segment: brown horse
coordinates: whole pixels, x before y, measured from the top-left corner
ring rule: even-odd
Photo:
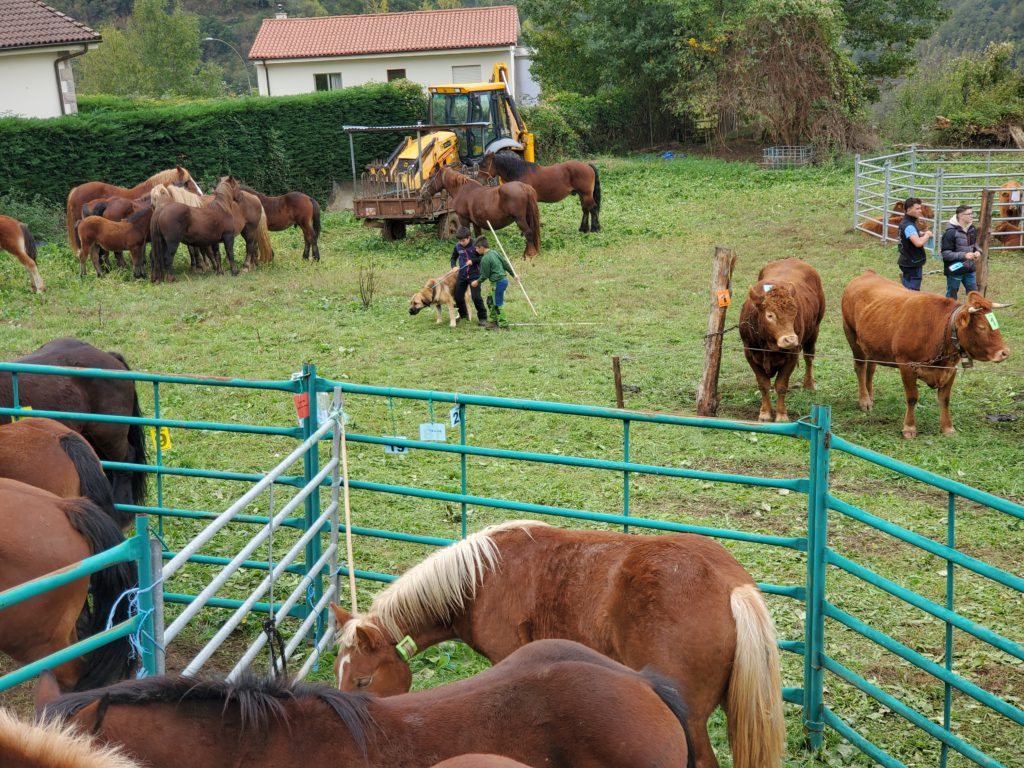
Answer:
[[[1009,180],[1001,186],[998,194],[999,202],[1000,218],[1007,219],[1021,218],[1024,211],[1024,185],[1014,180]]]
[[[679,768],[692,765],[683,724],[684,705],[672,683],[652,672],[637,673],[574,642],[549,640],[531,644],[477,676],[434,689],[386,699],[342,692],[329,687],[249,679],[236,684],[200,681],[185,677],[155,677],[116,684],[101,691],[70,694],[46,704],[46,715],[69,716],[102,743],[122,745],[130,756],[153,768],[181,768],[184,745],[189,745],[187,761],[190,768],[267,765],[276,767],[339,766],[426,768],[446,758],[473,752],[501,753],[528,765],[557,768]]]
[[[149,195],[145,195],[139,198],[133,198],[112,197],[95,199],[83,205],[81,214],[82,218],[95,215],[100,216],[111,221],[123,221],[136,212],[140,206],[151,203]],[[117,266],[122,268],[126,267],[122,251],[114,251]],[[109,271],[109,266],[106,261],[106,251],[100,248],[100,259],[104,270]]]
[[[7,251],[14,255],[23,265],[29,273],[32,285],[32,290],[37,293],[45,290],[45,285],[38,271],[36,263],[37,252],[35,240],[25,224],[11,217],[0,215],[0,251]]]
[[[82,217],[82,206],[93,199],[116,196],[130,198],[137,198],[147,193],[157,184],[173,184],[184,187],[200,195],[201,191],[187,170],[179,165],[174,168],[165,170],[130,188],[126,188],[98,181],[91,181],[75,187],[69,192],[66,208],[67,232],[69,246],[77,253],[78,247],[75,232],[76,225]]]
[[[0,592],[66,567],[123,542],[122,533],[106,514],[87,499],[63,499],[41,489],[13,480],[0,477]],[[120,563],[0,610],[0,650],[24,665],[50,655],[84,638],[105,630],[109,618],[116,624],[128,619],[128,601],[119,599],[125,591],[138,585],[133,563]],[[134,670],[127,636],[53,669],[58,682],[64,690],[85,690],[123,679]],[[93,600],[81,634],[76,627],[88,594]]]
[[[88,414],[104,414],[141,417],[134,381],[130,380],[22,373],[18,375],[19,403],[37,410],[63,411]],[[147,462],[145,441],[142,425],[63,419],[63,423],[84,436],[102,460],[142,464]],[[115,352],[104,352],[78,339],[60,338],[47,344],[32,353],[13,361],[18,363],[126,371],[130,370],[123,356]],[[108,470],[108,474],[116,503],[141,505],[145,503],[148,474],[140,471]],[[13,407],[12,373],[0,370],[0,406]],[[10,423],[11,416],[0,415],[0,424]]]
[[[497,230],[515,221],[526,240],[525,258],[532,258],[540,252],[540,220],[536,193],[533,188],[520,182],[510,182],[497,187],[486,187],[478,182],[447,167],[443,167],[432,176],[421,193],[423,198],[427,199],[445,189],[452,197],[451,204],[464,227],[473,224],[477,231],[487,231],[488,223]]]
[[[734,767],[739,768],[774,768],[780,764],[784,738],[780,675],[775,631],[758,588],[744,568],[716,541],[698,535],[633,536],[620,533],[562,529],[531,521],[513,521],[484,530],[430,556],[377,595],[369,613],[355,618],[337,606],[331,606],[340,627],[336,671],[340,688],[388,695],[410,689],[411,673],[404,655],[456,636],[494,662],[534,639],[560,637],[579,641],[633,668],[653,667],[673,679],[687,703],[690,744],[699,767],[717,766],[705,723],[718,704],[725,706]]]
[[[144,265],[144,249],[150,235],[150,226],[153,209],[152,205],[142,205],[124,221],[113,221],[98,215],[88,216],[80,220],[77,226],[77,235],[80,245],[78,255],[80,263],[80,277],[85,277],[87,260],[91,258],[98,278],[103,274],[100,263],[100,249],[120,254],[121,251],[128,250],[131,255],[134,277],[140,278],[145,276]]]
[[[233,276],[238,274],[233,252],[234,239],[245,228],[246,220],[241,208],[243,191],[233,177],[224,177],[216,186],[213,202],[201,207],[193,207],[184,203],[174,202],[159,206],[151,221],[151,280],[156,283],[165,278],[167,282],[174,282],[173,258],[180,243],[201,247],[223,245]],[[216,264],[218,274],[223,274],[218,258]]]
[[[544,166],[525,160],[514,152],[486,153],[479,166],[479,173],[488,178],[497,176],[504,182],[519,181],[532,186],[536,191],[538,201],[548,203],[559,202],[572,193],[578,195],[582,210],[582,218],[579,231],[584,233],[600,231],[599,214],[601,199],[599,173],[595,165],[573,160],[549,166]]]
[[[303,233],[304,241],[303,259],[308,260],[312,255],[313,261],[320,261],[318,242],[321,230],[319,205],[315,199],[304,193],[294,191],[278,196],[269,196],[243,185],[243,190],[257,197],[265,210],[267,218],[267,225],[270,231],[281,231],[293,226],[299,227]]]
[[[139,764],[124,756],[122,751],[112,747],[96,747],[88,735],[76,727],[54,721],[40,724],[23,722],[6,710],[0,708],[0,754],[4,757],[3,768],[143,768]]]
[[[525,764],[501,756],[490,754],[466,754],[437,763],[433,768],[531,768]]]
[[[83,437],[59,422],[45,418],[27,418],[14,423],[0,425],[0,476],[20,481],[48,491],[62,498],[87,497],[108,514],[122,530],[126,530],[134,520],[134,514],[119,511],[114,504],[111,487],[96,453]]]

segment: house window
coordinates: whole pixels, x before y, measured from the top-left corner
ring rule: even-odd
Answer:
[[[469,65],[467,66],[452,66],[452,83],[471,83],[482,82],[481,65]]]
[[[406,78],[406,69],[387,69],[387,81],[390,82],[394,80]]]
[[[342,76],[340,72],[333,73],[314,74],[315,91],[327,91],[338,90],[342,88]]]

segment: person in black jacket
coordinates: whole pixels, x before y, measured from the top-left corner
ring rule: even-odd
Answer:
[[[460,320],[467,320],[471,319],[465,300],[465,291],[469,288],[478,319],[478,325],[487,326],[487,310],[483,300],[480,287],[472,285],[479,275],[479,266],[481,258],[471,244],[471,234],[467,227],[460,226],[455,233],[457,241],[451,257],[451,268],[459,268],[454,292],[454,296]]]
[[[920,233],[917,227],[918,220],[922,213],[922,202],[920,198],[912,197],[907,199],[904,204],[904,217],[899,226],[899,257],[898,264],[902,274],[901,279],[903,286],[911,290],[919,291],[923,274],[923,266],[928,258],[923,246],[932,238],[932,231],[928,229]]]
[[[957,299],[959,287],[962,283],[966,293],[977,289],[976,270],[977,259],[982,254],[976,245],[977,233],[973,221],[973,208],[968,205],[959,205],[942,236],[941,247],[947,286],[946,297]]]

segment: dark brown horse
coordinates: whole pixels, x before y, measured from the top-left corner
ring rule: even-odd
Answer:
[[[150,226],[153,209],[151,205],[143,204],[124,221],[110,220],[104,216],[94,215],[83,218],[77,225],[77,234],[80,244],[78,256],[80,263],[80,276],[85,277],[87,259],[91,259],[98,278],[103,276],[100,261],[100,249],[119,254],[125,250],[130,251],[133,267],[133,275],[137,278],[145,277],[144,256],[145,245],[150,236]]]
[[[160,172],[131,188],[125,188],[99,181],[91,181],[75,187],[69,192],[66,208],[66,216],[68,243],[74,253],[78,251],[78,245],[75,234],[76,224],[82,217],[82,206],[93,199],[117,196],[129,198],[136,198],[146,194],[157,184],[171,184],[181,186],[201,195],[201,191],[187,170],[180,166]]]
[[[256,196],[262,205],[267,217],[267,226],[270,231],[281,231],[293,226],[299,227],[303,233],[304,241],[303,259],[308,260],[311,256],[315,262],[320,260],[318,241],[321,229],[319,204],[315,199],[304,193],[294,191],[278,196],[269,196],[243,185],[243,190]]]
[[[452,198],[451,203],[463,226],[473,225],[477,230],[486,232],[489,224],[495,229],[500,229],[515,221],[526,240],[525,257],[532,258],[540,252],[540,221],[536,192],[528,185],[518,182],[510,182],[497,187],[485,187],[478,182],[447,167],[443,167],[433,175],[424,187],[422,195],[425,199],[437,194],[444,188]]]
[[[237,275],[238,271],[233,252],[234,239],[245,228],[246,220],[242,208],[243,192],[234,177],[225,177],[217,184],[212,202],[202,207],[194,207],[185,203],[173,202],[159,207],[151,219],[150,231],[151,243],[151,280],[156,283],[165,278],[167,282],[174,282],[173,259],[179,244],[183,243],[201,248],[223,244],[232,274]],[[218,260],[217,265],[218,275],[223,273]]]
[[[134,381],[130,380],[22,373],[18,375],[19,403],[37,410],[62,411],[89,414],[104,414],[141,417]],[[62,422],[85,437],[102,460],[146,464],[146,446],[142,425],[63,419]],[[78,339],[62,338],[49,343],[32,353],[13,361],[19,363],[125,371],[129,369],[123,357],[117,352],[104,352]],[[110,470],[106,472],[112,486],[115,503],[143,505],[146,499],[147,473]],[[13,407],[12,373],[0,371],[0,406]],[[0,424],[10,423],[11,416],[0,415]]]
[[[137,763],[127,758],[117,748],[95,746],[89,736],[80,729],[56,721],[39,724],[20,721],[12,713],[0,708],[0,755],[4,757],[3,768],[144,768]]]
[[[582,210],[582,218],[579,231],[583,233],[600,231],[599,214],[601,199],[601,192],[598,169],[594,165],[575,160],[568,161],[549,166],[544,166],[525,160],[513,152],[487,153],[480,162],[479,173],[488,178],[497,176],[504,182],[519,181],[534,187],[539,202],[552,203],[561,201],[570,194],[575,194],[579,197]]]
[[[34,293],[45,291],[45,285],[37,269],[36,260],[37,253],[35,240],[25,224],[11,217],[0,215],[0,251],[6,251],[12,253],[23,265],[29,273]]]
[[[340,628],[336,672],[342,690],[361,690],[386,695],[410,689],[411,674],[405,655],[455,636],[494,662],[534,639],[560,637],[579,641],[633,668],[650,666],[673,679],[687,703],[690,744],[698,765],[710,767],[718,765],[707,733],[707,718],[720,703],[725,708],[735,768],[777,768],[785,740],[776,634],[761,594],[752,578],[722,546],[710,538],[689,534],[634,536],[620,533],[562,529],[531,521],[514,521],[487,529],[430,556],[377,595],[369,613],[356,618],[332,605]]]
[[[41,489],[13,480],[0,477],[0,592],[59,570],[122,543],[122,533],[106,514],[87,499],[63,499]],[[125,591],[138,585],[134,563],[120,563],[3,609],[0,613],[0,650],[24,665],[36,661],[106,629],[108,618],[116,624],[128,619],[128,601],[119,599]],[[63,690],[87,690],[122,679],[134,670],[128,639],[124,637],[53,669]],[[88,593],[93,601],[81,633],[76,627]]]
[[[683,724],[684,704],[671,683],[653,672],[636,673],[574,642],[549,640],[531,644],[477,676],[434,689],[383,699],[319,686],[251,680],[235,684],[199,681],[185,677],[156,677],[116,684],[101,691],[65,695],[46,705],[46,714],[70,717],[103,743],[122,745],[130,756],[153,768],[180,768],[186,746],[188,768],[221,768],[225,766],[273,766],[281,768],[316,766],[360,766],[364,768],[428,768],[443,759],[473,752],[499,753],[528,765],[555,768],[679,768],[692,765]]]
[[[20,481],[48,491],[62,498],[87,497],[108,514],[122,530],[126,530],[134,520],[134,514],[119,511],[114,504],[111,487],[96,453],[83,436],[58,422],[45,418],[27,418],[14,423],[0,425],[0,476]]]

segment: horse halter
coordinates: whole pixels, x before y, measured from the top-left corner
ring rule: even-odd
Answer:
[[[396,644],[395,649],[398,655],[407,663],[417,654],[419,650],[416,644],[409,635],[406,635]]]

